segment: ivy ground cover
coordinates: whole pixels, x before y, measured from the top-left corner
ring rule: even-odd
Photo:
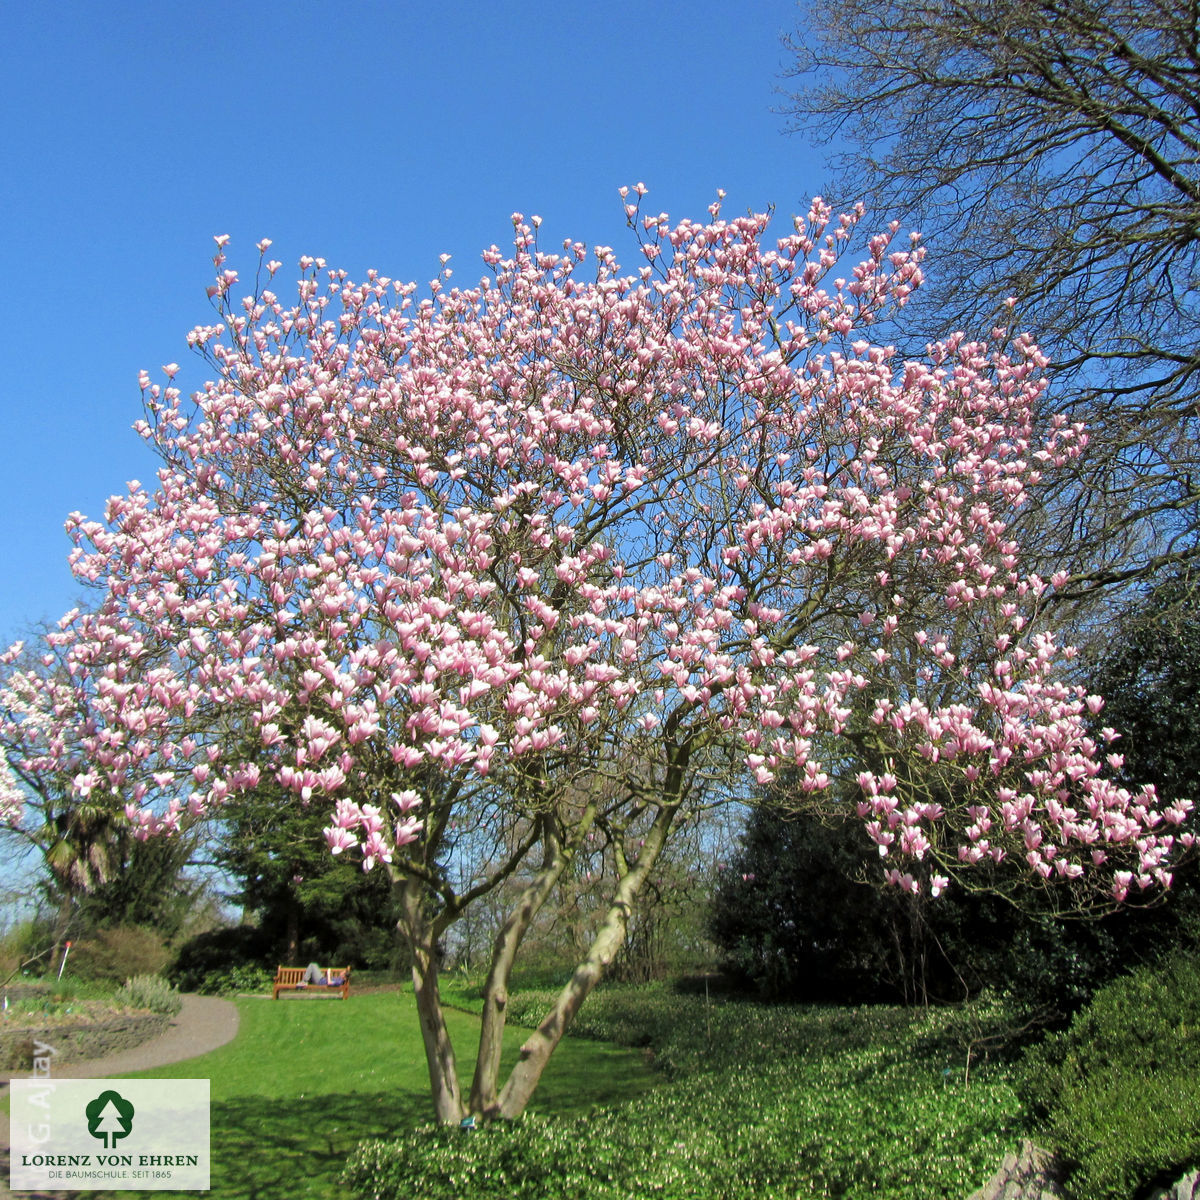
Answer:
[[[663,988],[601,990],[581,1012],[574,1038],[598,1038],[644,1049],[663,1074],[664,1086],[626,1103],[575,1116],[537,1114],[471,1135],[427,1126],[407,1137],[366,1143],[353,1159],[346,1181],[363,1197],[421,1196],[431,1200],[569,1196],[576,1200],[625,1200],[636,1196],[675,1200],[768,1200],[772,1197],[887,1197],[891,1200],[959,1200],[982,1184],[1019,1134],[1021,1111],[1004,1065],[979,1063],[966,1072],[968,1049],[982,1030],[972,1010],[913,1011],[887,1007],[853,1009],[761,1005],[674,994]],[[527,992],[511,999],[511,1021],[533,1021],[549,995]]]

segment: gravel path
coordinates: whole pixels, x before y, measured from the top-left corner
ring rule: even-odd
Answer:
[[[182,1008],[164,1033],[133,1048],[101,1059],[65,1065],[51,1073],[61,1078],[107,1078],[187,1060],[212,1051],[232,1040],[237,1033],[239,1013],[233,1001],[213,997],[184,994]],[[7,1114],[0,1113],[0,1200],[7,1200],[14,1195],[8,1190],[9,1166],[9,1134]],[[25,1200],[54,1200],[58,1197],[74,1198],[84,1193],[38,1193],[22,1192],[17,1194]],[[7,1090],[8,1082],[4,1079],[0,1090]]]
[[[231,1041],[237,1033],[239,1015],[236,1005],[230,1000],[208,996],[184,995],[182,1008],[164,1033],[133,1048],[101,1059],[65,1065],[57,1073],[64,1077],[73,1078],[117,1077],[128,1073],[170,1064],[207,1053]]]

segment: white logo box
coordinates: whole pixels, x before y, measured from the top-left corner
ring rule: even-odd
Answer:
[[[10,1142],[11,1146],[10,1187],[14,1192],[33,1190],[208,1190],[210,1174],[210,1088],[208,1079],[158,1080],[39,1078],[11,1079]]]

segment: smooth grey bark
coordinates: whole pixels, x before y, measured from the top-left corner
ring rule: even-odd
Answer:
[[[490,969],[485,983],[479,1047],[469,1104],[471,1112],[487,1117],[499,1115],[498,1093],[500,1064],[508,998],[508,984],[519,946],[532,921],[561,877],[594,818],[594,807],[583,822],[577,826],[570,847],[564,848],[548,817],[545,855],[541,868],[526,887],[498,933],[494,945]]]
[[[635,864],[623,873],[604,919],[592,942],[588,953],[559,994],[550,1012],[521,1047],[520,1056],[500,1094],[496,1115],[512,1120],[523,1113],[552,1054],[581,1005],[602,977],[621,948],[635,900],[665,845],[670,828],[679,807],[677,802],[660,808]]]
[[[436,934],[432,923],[423,909],[421,882],[410,877],[399,884],[402,908],[401,922],[412,953],[412,977],[436,1118],[442,1124],[456,1124],[466,1115],[458,1081],[455,1055],[442,1011],[438,981]]]

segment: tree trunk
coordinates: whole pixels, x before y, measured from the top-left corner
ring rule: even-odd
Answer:
[[[519,1059],[499,1096],[498,1115],[512,1120],[522,1114],[533,1094],[548,1061],[574,1016],[620,950],[634,902],[665,844],[670,827],[678,808],[677,804],[659,810],[636,863],[621,877],[608,910],[587,954],[559,995],[551,1011],[521,1047]]]
[[[569,864],[579,843],[591,824],[590,819],[580,826],[569,850],[565,850],[548,821],[543,864],[527,886],[497,934],[483,997],[484,1002],[478,1053],[470,1097],[471,1112],[489,1119],[501,1114],[498,1096],[500,1061],[508,995],[508,983],[517,951],[529,926]]]
[[[432,925],[423,910],[420,881],[410,879],[399,884],[402,907],[402,927],[408,939],[412,955],[412,976],[436,1117],[440,1124],[458,1124],[466,1114],[461,1098],[454,1052],[441,1008],[438,980],[437,946]]]
[[[299,906],[294,896],[289,895],[287,906],[287,918],[286,935],[287,941],[286,960],[289,965],[298,965],[299,949]]]

